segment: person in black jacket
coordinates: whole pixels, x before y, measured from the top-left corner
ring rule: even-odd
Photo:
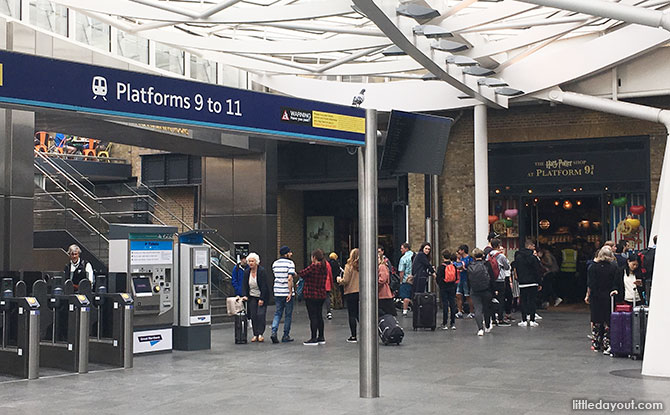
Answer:
[[[524,248],[520,249],[515,255],[515,263],[520,292],[522,321],[517,325],[522,326],[536,327],[539,324],[535,321],[536,311],[536,300],[538,291],[541,290],[541,277],[544,271],[535,251],[535,243],[531,240],[527,240]]]
[[[79,282],[84,279],[89,279],[93,287],[94,281],[94,272],[91,264],[80,257],[81,253],[81,249],[78,245],[74,244],[69,246],[68,251],[68,255],[70,258],[70,262],[64,267],[65,279],[71,280],[75,288],[78,288]]]
[[[591,322],[593,323],[592,350],[596,351],[603,350],[604,354],[609,354],[609,329],[611,313],[611,296],[615,295],[616,291],[612,290],[617,274],[618,269],[615,256],[610,247],[604,246],[599,251],[594,263],[588,268],[587,275],[587,282],[588,288],[585,302],[590,304],[591,318]]]
[[[425,241],[421,246],[420,250],[416,255],[412,264],[412,274],[414,278],[412,289],[412,297],[417,293],[423,293],[427,291],[427,287],[428,277],[436,273],[430,261],[431,244]]]
[[[250,253],[247,257],[249,268],[245,270],[242,284],[243,300],[248,301],[248,312],[252,322],[253,333],[252,342],[264,342],[263,334],[265,330],[267,305],[270,295],[269,282],[267,274],[264,268],[260,266],[260,259],[257,253]]]
[[[470,287],[470,296],[474,304],[475,314],[474,318],[478,328],[477,336],[483,336],[485,332],[487,333],[491,331],[492,327],[491,319],[492,315],[492,292],[493,282],[497,278],[494,273],[490,263],[484,260],[484,253],[480,248],[475,248],[472,253],[474,260],[467,268],[468,276]]]

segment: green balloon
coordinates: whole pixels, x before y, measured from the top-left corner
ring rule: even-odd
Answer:
[[[621,197],[613,199],[612,203],[614,206],[621,207],[626,205],[627,201],[627,197],[623,196],[624,197]]]
[[[513,221],[510,219],[504,219],[503,222],[507,227],[509,227],[513,226]]]

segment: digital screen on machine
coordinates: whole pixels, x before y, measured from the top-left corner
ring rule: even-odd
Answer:
[[[134,277],[132,280],[135,291],[135,293],[151,293],[152,291],[151,282],[149,277],[143,276],[138,277]]]
[[[193,270],[193,284],[196,285],[203,285],[208,284],[208,270],[206,269],[196,269],[198,270]]]

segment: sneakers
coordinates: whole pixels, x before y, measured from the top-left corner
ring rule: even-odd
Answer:
[[[542,317],[536,313],[535,316],[535,320],[541,320],[544,318]]]
[[[529,324],[530,327],[538,327],[539,325],[538,323],[534,321],[530,321]]]
[[[457,312],[455,316],[457,317],[455,318],[462,319],[463,317],[463,313],[459,311],[460,312]]]
[[[445,324],[446,325],[442,325],[441,327],[441,330],[449,330],[449,326]]]
[[[332,320],[333,316],[331,312],[328,312],[326,316],[326,317],[328,320]]]
[[[279,340],[276,333],[272,333],[271,338],[272,343],[275,344],[279,343]]]
[[[452,324],[450,327],[451,330],[456,330],[456,326]]]
[[[603,355],[610,355],[611,357],[612,353],[611,355],[611,350],[612,349],[608,348],[607,349],[603,351]]]
[[[318,346],[319,344],[319,342],[315,339],[310,339],[304,342],[303,341],[303,345],[310,346]]]
[[[506,313],[504,321],[505,320],[506,320],[510,322],[514,322],[515,320],[511,315],[507,314]]]
[[[482,329],[480,329],[477,333],[478,336],[484,336],[484,330]]]
[[[529,326],[529,322],[525,321],[522,321],[518,323],[519,328],[520,327],[524,327]]]
[[[563,299],[559,297],[555,300],[554,305],[556,307],[562,303],[563,301]]]
[[[468,316],[468,318],[473,319],[475,316],[475,314],[473,313],[469,313]]]
[[[353,336],[350,336],[346,341],[349,343],[357,343],[357,338]]]
[[[323,338],[318,338],[317,341],[319,345],[325,345],[326,343],[325,339]]]
[[[489,326],[485,328],[485,333],[490,333],[492,331],[492,327],[490,324]]]
[[[498,322],[498,326],[504,327],[508,327],[511,326],[511,322],[506,320],[503,320]]]
[[[287,335],[286,335],[282,337],[281,342],[284,343],[293,342],[294,340],[294,339]]]
[[[408,312],[407,310],[403,310],[403,317],[407,318],[408,316],[409,318]]]

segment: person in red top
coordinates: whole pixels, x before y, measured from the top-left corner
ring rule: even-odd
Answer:
[[[390,281],[390,270],[382,251],[378,251],[378,302],[379,314],[380,316],[388,314],[395,316],[397,315],[393,299],[393,295],[391,291],[389,283]]]
[[[326,343],[324,335],[324,321],[322,312],[324,302],[326,298],[326,282],[328,274],[324,253],[321,249],[317,249],[312,252],[311,258],[312,262],[309,266],[298,273],[298,274],[304,281],[303,295],[310,320],[311,338],[303,343],[305,345],[322,345]]]

